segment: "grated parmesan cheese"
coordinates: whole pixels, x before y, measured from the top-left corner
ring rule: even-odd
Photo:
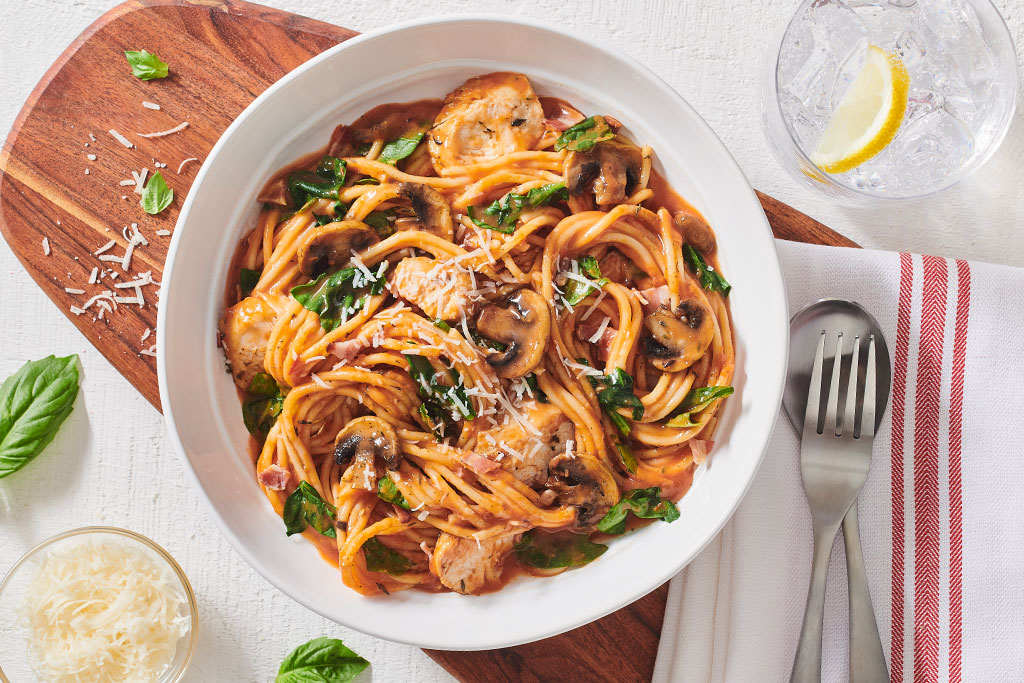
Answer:
[[[123,543],[83,540],[52,551],[47,555],[34,582],[28,588],[22,608],[28,627],[28,650],[33,670],[40,679],[60,683],[84,680],[106,681],[157,680],[172,662],[180,639],[189,632],[190,622],[185,595],[169,568],[159,563],[146,551]]]
[[[124,146],[129,149],[133,148],[134,144],[128,139],[123,135],[114,129],[110,129],[108,132],[119,142]]]
[[[163,131],[151,133],[136,133],[139,137],[148,138],[156,138],[166,136],[183,130],[190,124],[186,121],[181,123],[170,129]]]
[[[152,102],[147,101],[143,101],[142,106],[148,109],[155,110],[159,110],[161,109],[160,105]]]
[[[44,237],[42,241],[42,246],[45,256],[49,256],[51,252],[49,241],[47,237]]]

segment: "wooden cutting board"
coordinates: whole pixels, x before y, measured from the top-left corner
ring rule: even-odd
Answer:
[[[155,285],[145,287],[146,306],[123,304],[100,320],[98,303],[79,315],[72,313],[96,294],[131,277],[128,273],[88,285],[93,267],[121,268],[93,254],[108,241],[116,241],[107,254],[123,254],[127,243],[121,229],[134,223],[149,243],[134,250],[130,273],[152,272],[152,279],[159,282],[170,237],[156,231],[171,231],[200,163],[191,162],[179,171],[182,160],[194,157],[202,161],[227,125],[267,86],[315,55],[355,35],[354,31],[280,11],[236,0],[130,0],[107,12],[76,39],[39,82],[21,111],[0,154],[0,230],[30,275],[98,350],[158,409],[159,403],[155,357],[140,353],[152,345],[157,315]],[[652,674],[667,594],[667,583],[628,607],[570,633],[523,646],[479,652],[427,652],[461,681],[647,681]],[[856,244],[785,204],[758,193],[777,238],[849,247]],[[119,184],[144,168],[161,171],[176,196],[170,208],[155,217],[143,213],[131,186]],[[171,66],[169,78],[143,82],[131,76],[123,50],[153,51]],[[182,131],[149,139],[139,134],[166,131],[185,121],[190,125]],[[110,132],[116,130],[135,144],[126,149]],[[160,104],[159,110],[142,107],[144,101]]]

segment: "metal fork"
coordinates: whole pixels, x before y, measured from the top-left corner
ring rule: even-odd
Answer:
[[[814,546],[812,572],[802,629],[791,675],[791,683],[819,683],[821,678],[821,657],[824,599],[829,560],[835,538],[844,518],[856,499],[867,478],[875,421],[876,364],[874,335],[869,337],[867,363],[863,396],[857,401],[858,367],[861,339],[854,337],[844,414],[840,423],[838,413],[843,340],[842,332],[838,336],[827,403],[823,420],[820,415],[820,403],[826,334],[823,330],[818,343],[810,382],[801,442],[801,476],[812,515]],[[855,429],[855,417],[860,412],[859,428]]]

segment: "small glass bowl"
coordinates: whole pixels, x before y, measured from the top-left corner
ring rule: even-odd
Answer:
[[[135,532],[119,528],[94,526],[70,530],[52,537],[38,544],[17,561],[0,582],[0,642],[4,643],[2,661],[0,665],[0,683],[22,683],[37,680],[28,659],[28,633],[22,617],[22,603],[29,586],[35,579],[49,552],[80,542],[85,538],[129,544],[146,551],[153,559],[169,568],[179,581],[182,592],[186,597],[187,609],[190,617],[188,629],[179,640],[174,658],[159,678],[157,683],[178,683],[182,680],[196,649],[198,637],[198,612],[195,596],[186,575],[170,554],[153,541]]]

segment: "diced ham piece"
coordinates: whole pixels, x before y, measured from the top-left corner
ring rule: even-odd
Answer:
[[[291,477],[290,472],[276,464],[273,464],[258,473],[258,482],[263,486],[270,490],[277,491],[281,491],[286,489]]]
[[[465,462],[468,467],[479,474],[488,474],[500,468],[500,464],[488,458],[475,453],[473,453],[466,457]]]
[[[715,442],[712,440],[692,439],[688,442],[690,445],[691,451],[695,464],[700,465],[706,460],[708,452],[713,448]]]
[[[594,343],[598,346],[598,355],[601,360],[607,360],[611,343],[618,331],[615,327],[606,327],[601,336],[594,342],[589,342],[597,332],[600,326],[598,323],[588,321],[588,322],[581,324],[577,327],[577,336],[583,341]]]
[[[369,346],[369,343],[364,339],[357,337],[357,338],[335,342],[328,345],[328,352],[341,360],[350,361],[354,359],[361,351]]]
[[[643,299],[648,302],[643,305],[644,313],[649,314],[655,312],[663,305],[667,307],[670,305],[670,292],[666,284],[660,286],[641,290],[639,293]]]

